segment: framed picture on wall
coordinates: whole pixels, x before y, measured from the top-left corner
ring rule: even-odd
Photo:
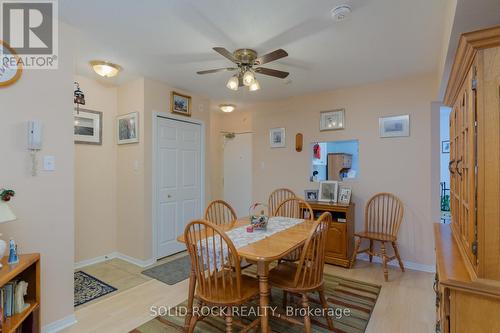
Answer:
[[[89,110],[85,109],[79,109],[78,112],[75,108],[74,113],[74,143],[79,144],[83,144],[102,145],[102,112]]]
[[[183,115],[187,116],[191,116],[191,96],[184,95],[173,91],[171,93],[171,112],[174,113]]]
[[[128,114],[117,117],[117,143],[120,144],[139,143],[139,114],[138,112],[134,112]]]
[[[337,109],[330,111],[322,111],[320,114],[320,131],[339,130],[345,128],[345,109]]]
[[[379,132],[381,138],[396,137],[408,137],[410,134],[410,119],[409,115],[401,115],[399,116],[395,116],[383,117],[379,118]]]
[[[270,147],[273,148],[281,148],[286,147],[286,145],[285,128],[272,128],[269,133],[270,141]]]
[[[325,202],[336,203],[337,201],[338,188],[339,182],[337,181],[322,181],[324,182],[320,182],[319,195],[318,201]]]
[[[442,149],[442,153],[448,153],[449,155],[450,151],[450,141],[448,140],[446,140],[441,142]]]

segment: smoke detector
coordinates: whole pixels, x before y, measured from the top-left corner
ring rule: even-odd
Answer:
[[[331,14],[334,21],[339,22],[344,20],[349,17],[352,11],[351,7],[348,5],[339,5],[331,10]]]

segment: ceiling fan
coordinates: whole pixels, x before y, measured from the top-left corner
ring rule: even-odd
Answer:
[[[260,85],[255,76],[256,73],[275,77],[283,79],[287,77],[289,73],[283,71],[261,67],[256,67],[288,56],[288,54],[285,50],[279,49],[259,57],[255,50],[243,48],[244,49],[238,49],[232,53],[222,47],[215,47],[212,49],[220,54],[234,63],[238,67],[231,67],[208,70],[198,71],[197,74],[207,74],[228,71],[237,71],[237,73],[228,80],[226,87],[232,90],[238,90],[239,87],[246,86],[248,87],[250,91],[255,91],[260,89]]]

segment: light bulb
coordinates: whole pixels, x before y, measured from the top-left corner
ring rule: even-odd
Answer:
[[[237,75],[233,76],[227,81],[226,87],[230,89],[235,91],[238,90],[239,82]]]
[[[117,75],[122,69],[122,67],[118,65],[108,62],[96,60],[94,60],[90,62],[90,63],[94,71],[99,75],[105,77],[113,77]]]
[[[261,89],[259,82],[255,79],[253,83],[249,86],[249,91],[256,91]]]
[[[244,73],[243,78],[243,83],[245,86],[249,86],[253,84],[255,81],[255,77],[252,71],[248,70]]]
[[[235,106],[231,104],[223,104],[219,105],[220,110],[227,113],[233,112],[235,108]]]

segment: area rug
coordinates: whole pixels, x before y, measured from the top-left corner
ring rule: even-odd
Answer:
[[[381,286],[331,275],[325,273],[325,290],[327,301],[335,314],[341,314],[332,317],[334,321],[334,333],[364,333],[380,292]],[[181,307],[186,305],[186,301],[176,307],[180,309],[178,316],[172,308],[169,314],[158,316],[139,327],[131,331],[131,333],[161,333],[180,332],[184,321],[184,314]],[[210,316],[197,323],[195,332],[202,333],[217,333],[225,331],[224,318]],[[270,318],[270,325],[273,332],[284,333],[298,333],[303,332],[303,328],[276,318]],[[282,302],[282,292],[273,288],[272,295],[271,307],[277,308],[277,312],[283,313]],[[320,322],[313,325],[313,331],[319,333],[331,332],[326,328],[326,321],[322,318],[315,318]],[[255,316],[240,317],[242,322],[249,323]],[[247,305],[257,309],[257,301],[253,301]],[[318,300],[317,294],[310,296],[317,302]],[[315,302],[311,302],[311,307],[318,307]],[[162,312],[159,307],[158,312]]]
[[[142,272],[145,275],[160,281],[169,285],[175,284],[188,278],[190,274],[190,257],[187,255],[182,257],[160,265],[153,267]]]
[[[102,296],[106,295],[117,290],[116,288],[86,273],[82,271],[78,271],[74,273],[74,306],[76,307],[98,298]]]

